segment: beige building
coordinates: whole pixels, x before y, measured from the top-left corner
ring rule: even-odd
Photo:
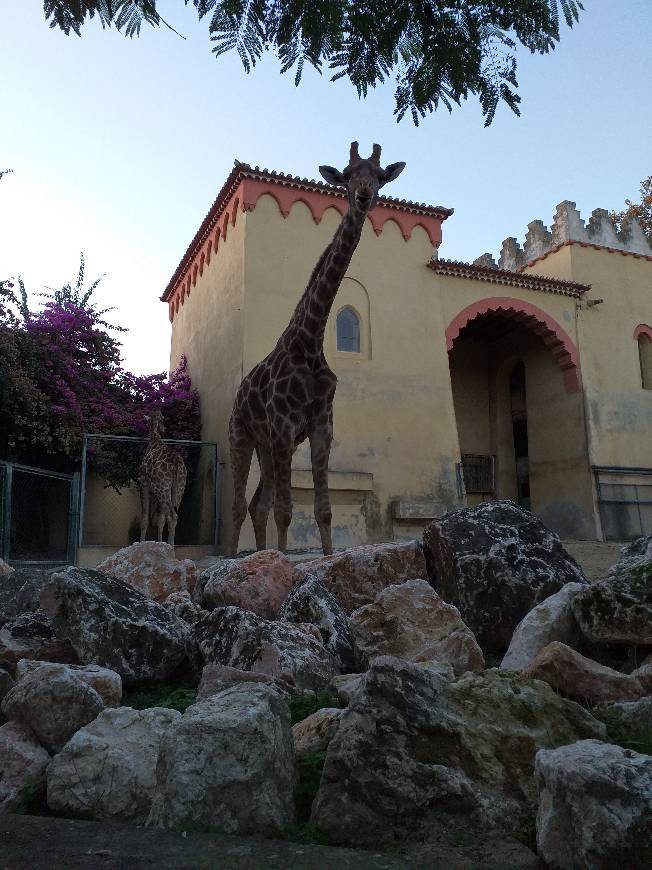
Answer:
[[[652,249],[636,224],[625,237],[616,233],[605,211],[597,209],[586,226],[572,202],[559,204],[550,233],[539,220],[530,224],[523,248],[513,238],[505,240],[498,264],[487,254],[470,265],[438,258],[443,223],[453,210],[382,197],[370,216],[331,313],[325,340],[326,357],[338,377],[330,471],[334,546],[417,535],[428,521],[453,508],[491,498],[511,497],[532,510],[565,538],[625,539],[652,530]],[[221,546],[230,533],[231,497],[227,429],[233,399],[242,377],[272,349],[288,321],[319,256],[332,237],[347,203],[344,195],[325,184],[236,164],[163,293],[172,321],[171,366],[184,352],[202,403],[203,440],[216,442],[225,467],[221,497]],[[300,447],[293,464],[294,515],[288,544],[293,547],[318,547],[308,451]],[[241,534],[241,548],[255,546],[249,517]],[[248,486],[252,494],[259,476],[254,466]],[[276,543],[272,520],[268,540]]]

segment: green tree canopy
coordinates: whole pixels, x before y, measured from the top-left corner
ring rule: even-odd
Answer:
[[[193,4],[200,19],[207,18],[215,55],[236,50],[247,73],[268,50],[277,54],[283,72],[295,70],[295,83],[299,84],[306,63],[321,72],[325,66],[330,70],[332,81],[346,76],[363,98],[371,87],[394,77],[397,121],[410,113],[415,123],[442,104],[450,110],[471,94],[478,97],[488,126],[501,100],[519,115],[515,50],[519,42],[533,53],[547,54],[560,39],[560,12],[571,27],[583,8],[581,0],[183,0],[185,5]],[[129,37],[139,34],[142,24],[171,26],[160,16],[156,0],[44,0],[44,10],[51,27],[79,35],[86,20],[97,16],[104,27],[112,25]]]

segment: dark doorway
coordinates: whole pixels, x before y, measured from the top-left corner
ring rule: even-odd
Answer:
[[[516,470],[517,494],[517,500],[520,505],[527,510],[531,509],[530,493],[528,440],[525,365],[520,361],[513,367],[510,377],[510,394],[513,438]]]

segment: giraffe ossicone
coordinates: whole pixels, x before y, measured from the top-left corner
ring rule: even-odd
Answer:
[[[157,527],[157,540],[161,542],[165,525],[167,524],[169,544],[173,547],[179,507],[186,487],[187,471],[183,459],[179,453],[164,442],[162,436],[163,431],[162,412],[157,408],[151,414],[149,424],[149,438],[147,447],[140,466],[138,481],[141,500],[141,542],[146,540],[147,532],[150,525]]]
[[[272,352],[252,369],[241,383],[236,395],[229,425],[229,438],[234,490],[231,553],[237,554],[240,532],[247,512],[246,486],[254,450],[260,466],[260,481],[249,506],[258,549],[266,549],[267,516],[273,507],[278,536],[278,549],[286,551],[287,533],[292,517],[291,478],[292,456],[299,445],[308,438],[310,445],[314,493],[314,511],[324,554],[332,554],[331,509],[328,488],[328,464],[333,432],[333,401],[338,381],[324,357],[323,346],[326,323],[333,303],[361,236],[366,217],[375,206],[380,188],[397,177],[406,165],[402,162],[392,164],[383,169],[380,164],[381,146],[374,143],[371,156],[366,159],[359,157],[358,142],[351,142],[349,164],[341,171],[327,164],[319,167],[320,175],[331,184],[347,189],[348,207],[330,243],[319,259],[290,320]]]

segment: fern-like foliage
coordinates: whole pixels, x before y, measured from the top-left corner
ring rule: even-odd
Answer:
[[[297,86],[307,64],[321,73],[327,66],[333,81],[347,76],[361,98],[378,84],[394,77],[397,121],[410,114],[415,124],[442,105],[450,110],[473,94],[479,99],[487,126],[491,123],[501,101],[519,115],[519,101],[515,51],[519,43],[533,53],[545,54],[554,49],[560,38],[560,17],[572,28],[584,5],[578,0],[378,0],[183,0],[184,5],[193,5],[200,19],[210,16],[209,29],[216,57],[235,49],[246,72],[250,72],[266,51],[273,51],[279,59],[281,72],[294,71]],[[155,26],[167,23],[158,14],[156,0],[44,0],[45,15],[52,27],[79,34],[84,21],[97,15],[103,26],[114,25],[128,36],[137,35],[143,22]]]

